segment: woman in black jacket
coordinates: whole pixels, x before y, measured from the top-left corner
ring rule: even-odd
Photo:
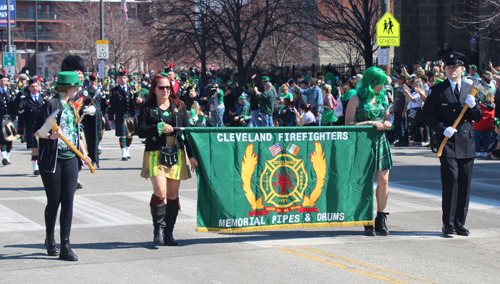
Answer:
[[[150,206],[154,229],[154,242],[159,243],[163,242],[170,246],[178,245],[172,234],[173,230],[180,207],[178,193],[181,180],[185,180],[191,177],[186,157],[186,152],[193,172],[198,163],[194,158],[190,147],[182,132],[172,128],[175,127],[189,127],[189,116],[184,104],[174,93],[167,73],[157,74],[154,78],[145,104],[141,106],[138,123],[138,134],[140,138],[146,138],[146,143],[141,176],[145,178],[151,178],[154,192],[151,198]],[[175,154],[168,156],[162,154],[168,151]]]
[[[45,243],[49,255],[54,256],[59,255],[59,258],[71,261],[78,261],[78,256],[71,251],[69,240],[73,211],[73,202],[77,184],[78,172],[82,162],[63,140],[59,139],[64,135],[86,158],[84,163],[88,165],[92,162],[86,153],[81,140],[78,126],[79,116],[71,102],[75,96],[81,83],[78,78],[78,73],[71,71],[58,72],[57,81],[55,85],[58,94],[43,106],[35,123],[35,129],[40,129],[46,120],[55,110],[60,110],[56,117],[59,128],[56,132],[52,131],[47,136],[43,136],[37,131],[34,135],[40,138],[39,145],[39,159],[38,163],[47,198],[47,204],[45,211],[46,238]],[[61,249],[60,254],[54,238],[54,231],[59,204],[61,204],[60,223]]]

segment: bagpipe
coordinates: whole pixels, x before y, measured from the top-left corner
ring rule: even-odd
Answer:
[[[2,129],[4,140],[9,141],[13,141],[18,138],[18,133],[9,115],[5,115],[2,120]]]

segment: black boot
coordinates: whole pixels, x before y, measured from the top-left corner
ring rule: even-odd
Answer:
[[[178,242],[173,238],[173,233],[174,225],[175,225],[178,214],[179,206],[170,204],[167,203],[166,207],[166,211],[165,220],[166,226],[164,232],[164,243],[169,246],[177,246]]]
[[[150,205],[154,229],[154,243],[162,243],[164,238],[163,237],[163,233],[165,228],[165,224],[166,204],[162,204],[164,205]]]
[[[69,239],[63,239],[61,242],[61,251],[59,255],[59,258],[64,260],[73,261],[77,261],[78,259],[77,255],[74,253],[73,252],[70,246]]]
[[[374,227],[372,226],[364,226],[365,231],[365,235],[368,236],[374,236],[376,235],[374,229]]]
[[[59,255],[59,249],[56,244],[54,236],[54,233],[49,233],[51,234],[46,234],[45,245],[45,246],[47,249],[47,254],[50,256],[55,256]]]
[[[387,215],[389,215],[389,213],[387,212],[377,212],[377,215],[375,219],[375,231],[379,233],[381,235],[388,235],[389,233],[389,231],[386,225]]]

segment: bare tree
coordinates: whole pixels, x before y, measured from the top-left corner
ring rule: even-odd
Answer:
[[[477,1],[466,0],[462,1],[465,8],[462,14],[453,16],[453,21],[450,23],[453,27],[461,29],[467,29],[472,35],[476,35],[484,39],[500,41],[500,0],[487,0]]]
[[[377,50],[376,43],[376,23],[381,14],[380,0],[323,0],[318,2],[317,11],[318,15],[317,26],[319,32],[327,38],[342,43],[346,43],[360,52],[363,56],[366,67],[372,66],[373,60],[373,53]]]
[[[173,62],[175,66],[193,65],[195,60],[201,63],[202,73],[202,82],[207,83],[206,72],[207,60],[214,54],[215,50],[209,39],[212,31],[211,21],[208,20],[207,10],[207,6],[212,4],[213,0],[186,0],[182,1],[170,0],[154,0],[151,17],[144,22],[146,25],[154,30],[154,34],[151,38],[150,44],[153,46],[153,55],[167,59],[169,62]]]
[[[79,5],[65,5],[68,3],[60,3],[59,8],[66,17],[67,22],[58,26],[57,29],[60,33],[65,35],[65,40],[58,45],[57,49],[69,52],[80,53],[85,58],[87,67],[93,66],[94,68],[97,64],[96,47],[96,42],[100,37],[100,22],[99,3],[90,2],[84,2]],[[123,20],[120,7],[108,2],[105,5],[105,14],[104,31],[105,37],[109,42],[109,57],[108,61],[117,69],[121,62],[126,68],[128,63],[144,54],[139,50],[147,50],[147,46],[142,36],[146,33],[143,27],[139,21],[132,17],[127,20]],[[137,71],[133,65],[131,71]]]

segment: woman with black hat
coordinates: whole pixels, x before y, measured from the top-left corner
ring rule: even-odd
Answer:
[[[58,255],[61,260],[77,261],[78,257],[71,249],[69,241],[73,211],[73,202],[77,184],[78,172],[82,162],[63,140],[59,139],[64,135],[86,158],[83,162],[87,165],[93,161],[87,156],[81,140],[78,126],[79,116],[71,101],[75,96],[81,83],[78,78],[78,73],[71,71],[58,72],[58,77],[55,87],[58,92],[56,96],[48,101],[43,107],[35,123],[35,129],[40,129],[47,119],[55,110],[60,110],[56,117],[59,129],[43,137],[38,130],[35,135],[40,138],[39,144],[40,154],[38,163],[47,198],[47,204],[45,211],[46,238],[45,243],[49,255],[54,256]],[[54,238],[54,231],[59,204],[61,204],[60,223],[61,249],[60,254]]]
[[[171,83],[167,74],[163,73],[155,75],[146,102],[140,107],[138,125],[138,134],[140,138],[146,138],[146,143],[141,176],[147,179],[150,178],[153,185],[153,194],[151,198],[150,206],[154,229],[154,242],[159,244],[163,241],[166,245],[173,246],[179,245],[172,235],[180,206],[178,193],[181,180],[185,180],[191,177],[186,157],[186,152],[189,159],[192,172],[198,164],[194,157],[187,141],[181,131],[177,131],[172,127],[189,127],[189,115],[186,110],[184,103],[177,98],[173,91]]]

